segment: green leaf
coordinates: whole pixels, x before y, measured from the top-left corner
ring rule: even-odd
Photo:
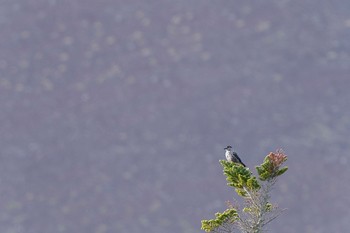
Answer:
[[[223,224],[228,221],[231,223],[234,223],[238,218],[238,214],[236,209],[231,208],[226,210],[222,213],[216,213],[215,216],[216,217],[215,219],[207,220],[203,220],[201,221],[202,225],[201,229],[207,232],[213,231],[215,229],[219,227]]]
[[[247,196],[247,192],[243,189],[239,188],[236,188],[235,190],[237,194],[243,197],[246,197]]]
[[[247,183],[247,187],[251,190],[259,190],[261,186],[260,185],[257,180],[256,177],[252,177],[248,179]]]
[[[286,166],[278,170],[277,174],[275,175],[278,176],[279,176],[286,172],[288,169],[288,167]]]

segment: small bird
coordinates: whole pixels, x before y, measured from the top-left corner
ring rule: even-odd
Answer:
[[[228,147],[224,148],[225,150],[225,156],[227,160],[227,161],[232,162],[239,163],[245,167],[247,166],[242,162],[237,153],[232,150],[232,146],[226,146]]]

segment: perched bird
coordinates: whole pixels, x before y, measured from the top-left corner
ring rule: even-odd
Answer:
[[[228,161],[232,162],[239,163],[245,167],[247,166],[242,162],[237,153],[233,151],[232,146],[226,146],[228,147],[224,148],[225,150],[225,156],[227,160]]]

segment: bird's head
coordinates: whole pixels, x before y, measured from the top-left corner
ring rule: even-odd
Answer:
[[[232,150],[232,146],[228,145],[230,146],[228,146],[225,148],[224,149],[228,151],[231,151]]]

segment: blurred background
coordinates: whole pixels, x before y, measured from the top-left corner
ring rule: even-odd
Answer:
[[[200,220],[213,218],[215,212],[226,210],[225,201],[238,197],[227,185],[218,160],[224,158],[224,147],[231,144],[245,163],[253,169],[271,151],[282,148],[288,156],[289,171],[280,178],[273,193],[273,200],[287,210],[269,226],[270,232],[297,233],[348,232],[350,225],[349,150],[350,122],[350,1],[310,0],[305,1],[271,0],[260,1],[160,0],[35,0],[31,1],[0,0],[0,232],[5,233],[57,233],[62,232],[87,233],[200,232]]]

